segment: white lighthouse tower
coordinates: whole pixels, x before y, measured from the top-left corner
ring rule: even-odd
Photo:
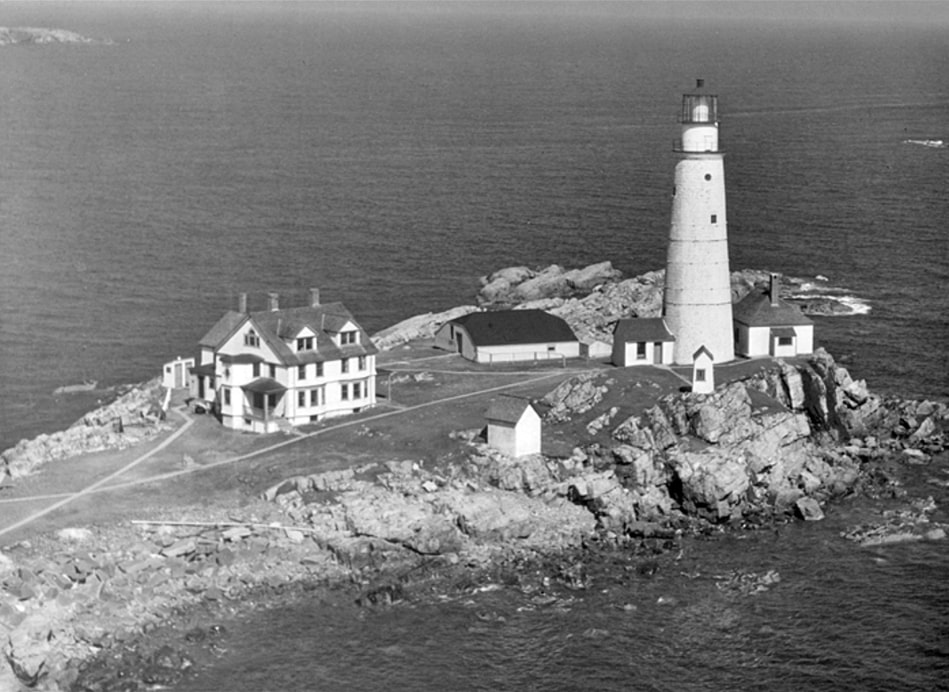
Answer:
[[[673,360],[675,364],[691,364],[695,353],[702,347],[712,354],[716,363],[734,360],[732,309],[728,250],[723,155],[718,146],[717,96],[703,92],[703,80],[698,80],[695,92],[683,95],[681,117],[681,138],[673,148],[682,157],[676,166],[664,294],[663,314],[675,340]]]

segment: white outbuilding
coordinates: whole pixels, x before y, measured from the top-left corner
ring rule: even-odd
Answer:
[[[195,358],[182,358],[180,356],[174,360],[164,364],[162,374],[162,386],[167,389],[171,389],[188,388],[190,383],[190,370],[195,366]]]
[[[813,353],[814,333],[814,322],[806,317],[797,306],[779,298],[779,276],[772,273],[767,288],[754,290],[734,306],[733,314],[737,354],[748,357],[761,356],[786,357]]]
[[[486,415],[487,421],[487,441],[489,445],[506,455],[516,457],[540,453],[542,432],[541,417],[529,399],[510,395],[501,395],[492,401]]]
[[[715,387],[714,378],[714,356],[704,345],[695,351],[692,357],[693,364],[692,385],[692,393],[708,394],[713,392]]]
[[[673,352],[675,339],[663,318],[630,318],[618,320],[614,328],[612,354],[612,362],[619,367],[656,364],[671,364],[673,360]]]
[[[467,359],[481,363],[495,363],[523,361],[561,360],[580,357],[580,342],[570,327],[563,319],[540,310],[526,309],[477,312],[468,314],[450,321],[441,326],[435,335],[435,347],[457,352]]]

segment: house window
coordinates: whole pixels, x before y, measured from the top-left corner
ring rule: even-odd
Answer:
[[[253,363],[252,368],[253,377],[259,377],[260,375],[260,362],[257,362]]]
[[[323,377],[323,364],[324,363],[320,362],[316,364],[316,378]]]
[[[310,390],[310,406],[317,406],[322,405],[322,388],[317,388]]]
[[[306,391],[298,391],[298,406],[302,408],[306,406]]]
[[[223,388],[222,390],[223,402],[225,406],[230,406],[231,403],[230,390],[229,388]]]
[[[354,344],[358,343],[358,332],[354,331],[346,331],[340,333],[340,341],[341,345]]]
[[[314,341],[313,337],[304,337],[296,339],[296,349],[298,352],[303,351],[313,351]]]
[[[706,373],[705,369],[696,369],[695,374],[695,380],[698,382],[706,382]]]
[[[344,373],[348,373],[349,371],[349,359],[345,358],[341,360],[341,372]]]
[[[298,380],[306,380],[306,365],[298,365],[298,375],[297,373]]]
[[[712,214],[710,218],[710,220],[712,224],[716,224],[717,222],[717,216],[716,214]]]
[[[251,329],[245,334],[244,341],[244,345],[252,347],[259,348],[260,344],[260,340],[259,337],[253,329]]]
[[[788,336],[782,336],[778,338],[778,346],[793,346],[793,338]]]
[[[345,384],[341,384],[341,400],[345,401],[349,400],[349,388],[348,384],[343,383]]]
[[[354,400],[362,398],[362,385],[359,381],[352,384],[352,395]]]
[[[636,347],[636,357],[638,360],[647,359],[647,342],[637,342]]]
[[[358,359],[358,370],[362,371],[366,369],[366,365],[367,361],[365,356],[359,356]]]
[[[269,368],[269,374],[270,378],[275,378],[276,376],[276,366],[270,363]]]

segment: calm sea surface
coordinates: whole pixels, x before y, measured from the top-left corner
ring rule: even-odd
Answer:
[[[613,4],[5,3],[0,4],[0,25],[64,28],[112,43],[0,47],[0,450],[27,436],[63,427],[95,403],[95,395],[54,398],[53,388],[91,378],[105,386],[151,378],[165,360],[194,353],[196,341],[241,292],[279,291],[287,302],[303,302],[309,286],[320,286],[326,300],[343,300],[371,331],[419,312],[472,302],[479,276],[509,264],[577,266],[607,259],[630,275],[664,264],[679,98],[700,76],[720,96],[732,265],[817,277],[871,307],[863,316],[817,320],[817,339],[878,391],[923,397],[947,397],[949,148],[925,147],[905,140],[949,140],[949,18],[943,5],[902,5],[887,22],[775,22],[753,5]],[[660,582],[690,606],[667,611],[644,606],[635,618],[609,607],[611,594],[587,598],[574,616],[516,613],[515,596],[490,595],[510,618],[497,631],[469,633],[469,609],[449,604],[327,623],[315,612],[257,626],[302,642],[280,679],[218,689],[596,688],[713,689],[773,687],[839,689],[936,689],[932,660],[947,656],[946,545],[896,549],[881,567],[824,528],[800,528],[751,554],[727,544],[700,558],[787,571],[794,576],[753,604],[721,602],[709,580]],[[334,663],[313,669],[314,651],[328,652]],[[720,659],[713,643],[730,642]],[[846,655],[831,649],[844,639]]]

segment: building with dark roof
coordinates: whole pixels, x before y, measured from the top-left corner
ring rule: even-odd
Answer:
[[[541,453],[542,428],[540,415],[529,399],[511,395],[502,394],[492,401],[486,414],[487,422],[487,443],[504,454],[514,457]]]
[[[228,312],[201,338],[198,364],[191,369],[191,393],[194,399],[214,411],[226,427],[257,432],[272,432],[283,426],[314,422],[326,417],[349,414],[375,404],[375,345],[342,303],[319,304],[319,291],[312,288],[310,306],[280,309],[277,294],[270,294],[269,310],[247,312],[246,294],[242,294],[238,310]]]
[[[457,352],[466,358],[478,362],[487,363],[572,358],[580,356],[580,342],[565,320],[540,310],[503,310],[471,313],[450,321],[441,326],[435,335],[435,346]]]
[[[638,365],[672,364],[675,339],[663,318],[629,318],[616,321],[613,334],[612,361],[615,365],[622,367]]]
[[[733,313],[736,347],[736,353],[747,357],[760,356],[787,357],[813,353],[813,322],[801,312],[800,307],[779,298],[779,275],[772,274],[767,288],[754,290],[734,306]]]

